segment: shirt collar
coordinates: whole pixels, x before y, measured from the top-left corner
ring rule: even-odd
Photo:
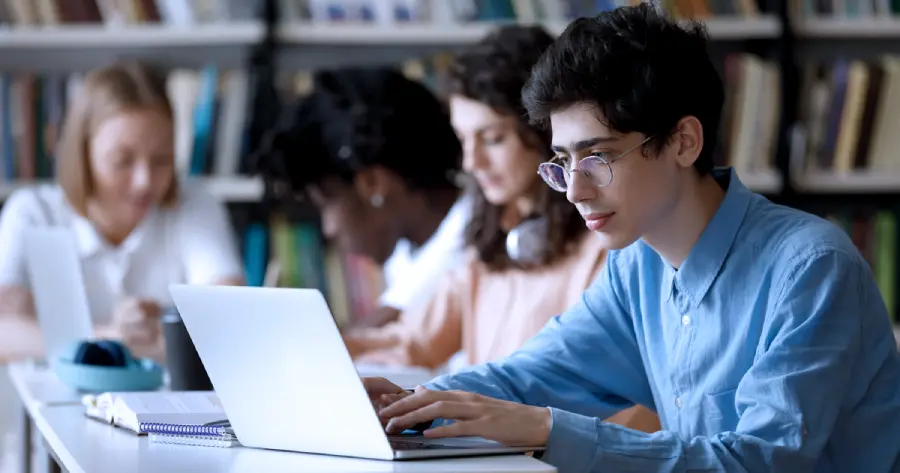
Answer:
[[[671,297],[674,285],[688,297],[692,308],[697,306],[703,299],[718,275],[725,260],[736,238],[753,194],[739,179],[732,167],[713,169],[713,178],[727,189],[723,201],[677,272],[667,264],[663,279],[667,302]]]
[[[86,218],[77,214],[74,215],[73,224],[73,230],[81,257],[90,257],[95,255],[106,249],[114,249],[129,254],[133,253],[139,247],[148,227],[156,216],[156,212],[152,208],[144,218],[122,243],[119,247],[114,247],[106,241],[104,237],[100,235],[91,222]]]

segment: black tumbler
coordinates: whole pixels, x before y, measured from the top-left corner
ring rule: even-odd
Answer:
[[[213,386],[191,339],[177,310],[172,307],[162,317],[162,328],[165,341],[166,362],[170,378],[170,390],[175,391],[208,391],[213,390]]]

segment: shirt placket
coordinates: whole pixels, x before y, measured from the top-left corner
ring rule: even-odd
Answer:
[[[689,357],[692,341],[691,316],[689,312],[690,305],[687,295],[679,289],[677,282],[673,281],[673,296],[670,302],[670,316],[674,318],[670,326],[674,327],[675,335],[675,344],[673,350],[674,355],[671,372],[671,381],[673,389],[673,397],[672,401],[676,415],[679,431],[686,432],[692,429],[689,428],[690,423],[684,420],[690,417],[684,415],[685,409],[689,408],[688,401],[691,397],[690,372],[690,361]]]
[[[129,261],[129,253],[123,249],[118,249],[109,255],[106,262],[106,271],[110,289],[116,296],[117,302],[126,296],[125,291],[124,284]]]

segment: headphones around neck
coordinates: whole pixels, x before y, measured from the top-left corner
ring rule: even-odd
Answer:
[[[547,217],[533,217],[524,220],[518,225],[509,231],[506,238],[506,250],[509,257],[512,261],[523,264],[535,264],[540,262],[546,250],[549,226]]]
[[[112,340],[76,341],[63,353],[55,358],[52,365],[57,375],[63,383],[76,390],[88,392],[128,391],[144,391],[157,389],[163,385],[163,368],[151,359],[136,359],[122,342]]]

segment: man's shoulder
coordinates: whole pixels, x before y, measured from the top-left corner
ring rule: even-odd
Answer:
[[[757,259],[782,262],[797,261],[810,258],[816,255],[841,253],[854,261],[862,256],[847,233],[831,221],[804,211],[776,204],[764,199],[760,199],[751,205],[741,229],[740,239],[743,245],[755,253]]]

